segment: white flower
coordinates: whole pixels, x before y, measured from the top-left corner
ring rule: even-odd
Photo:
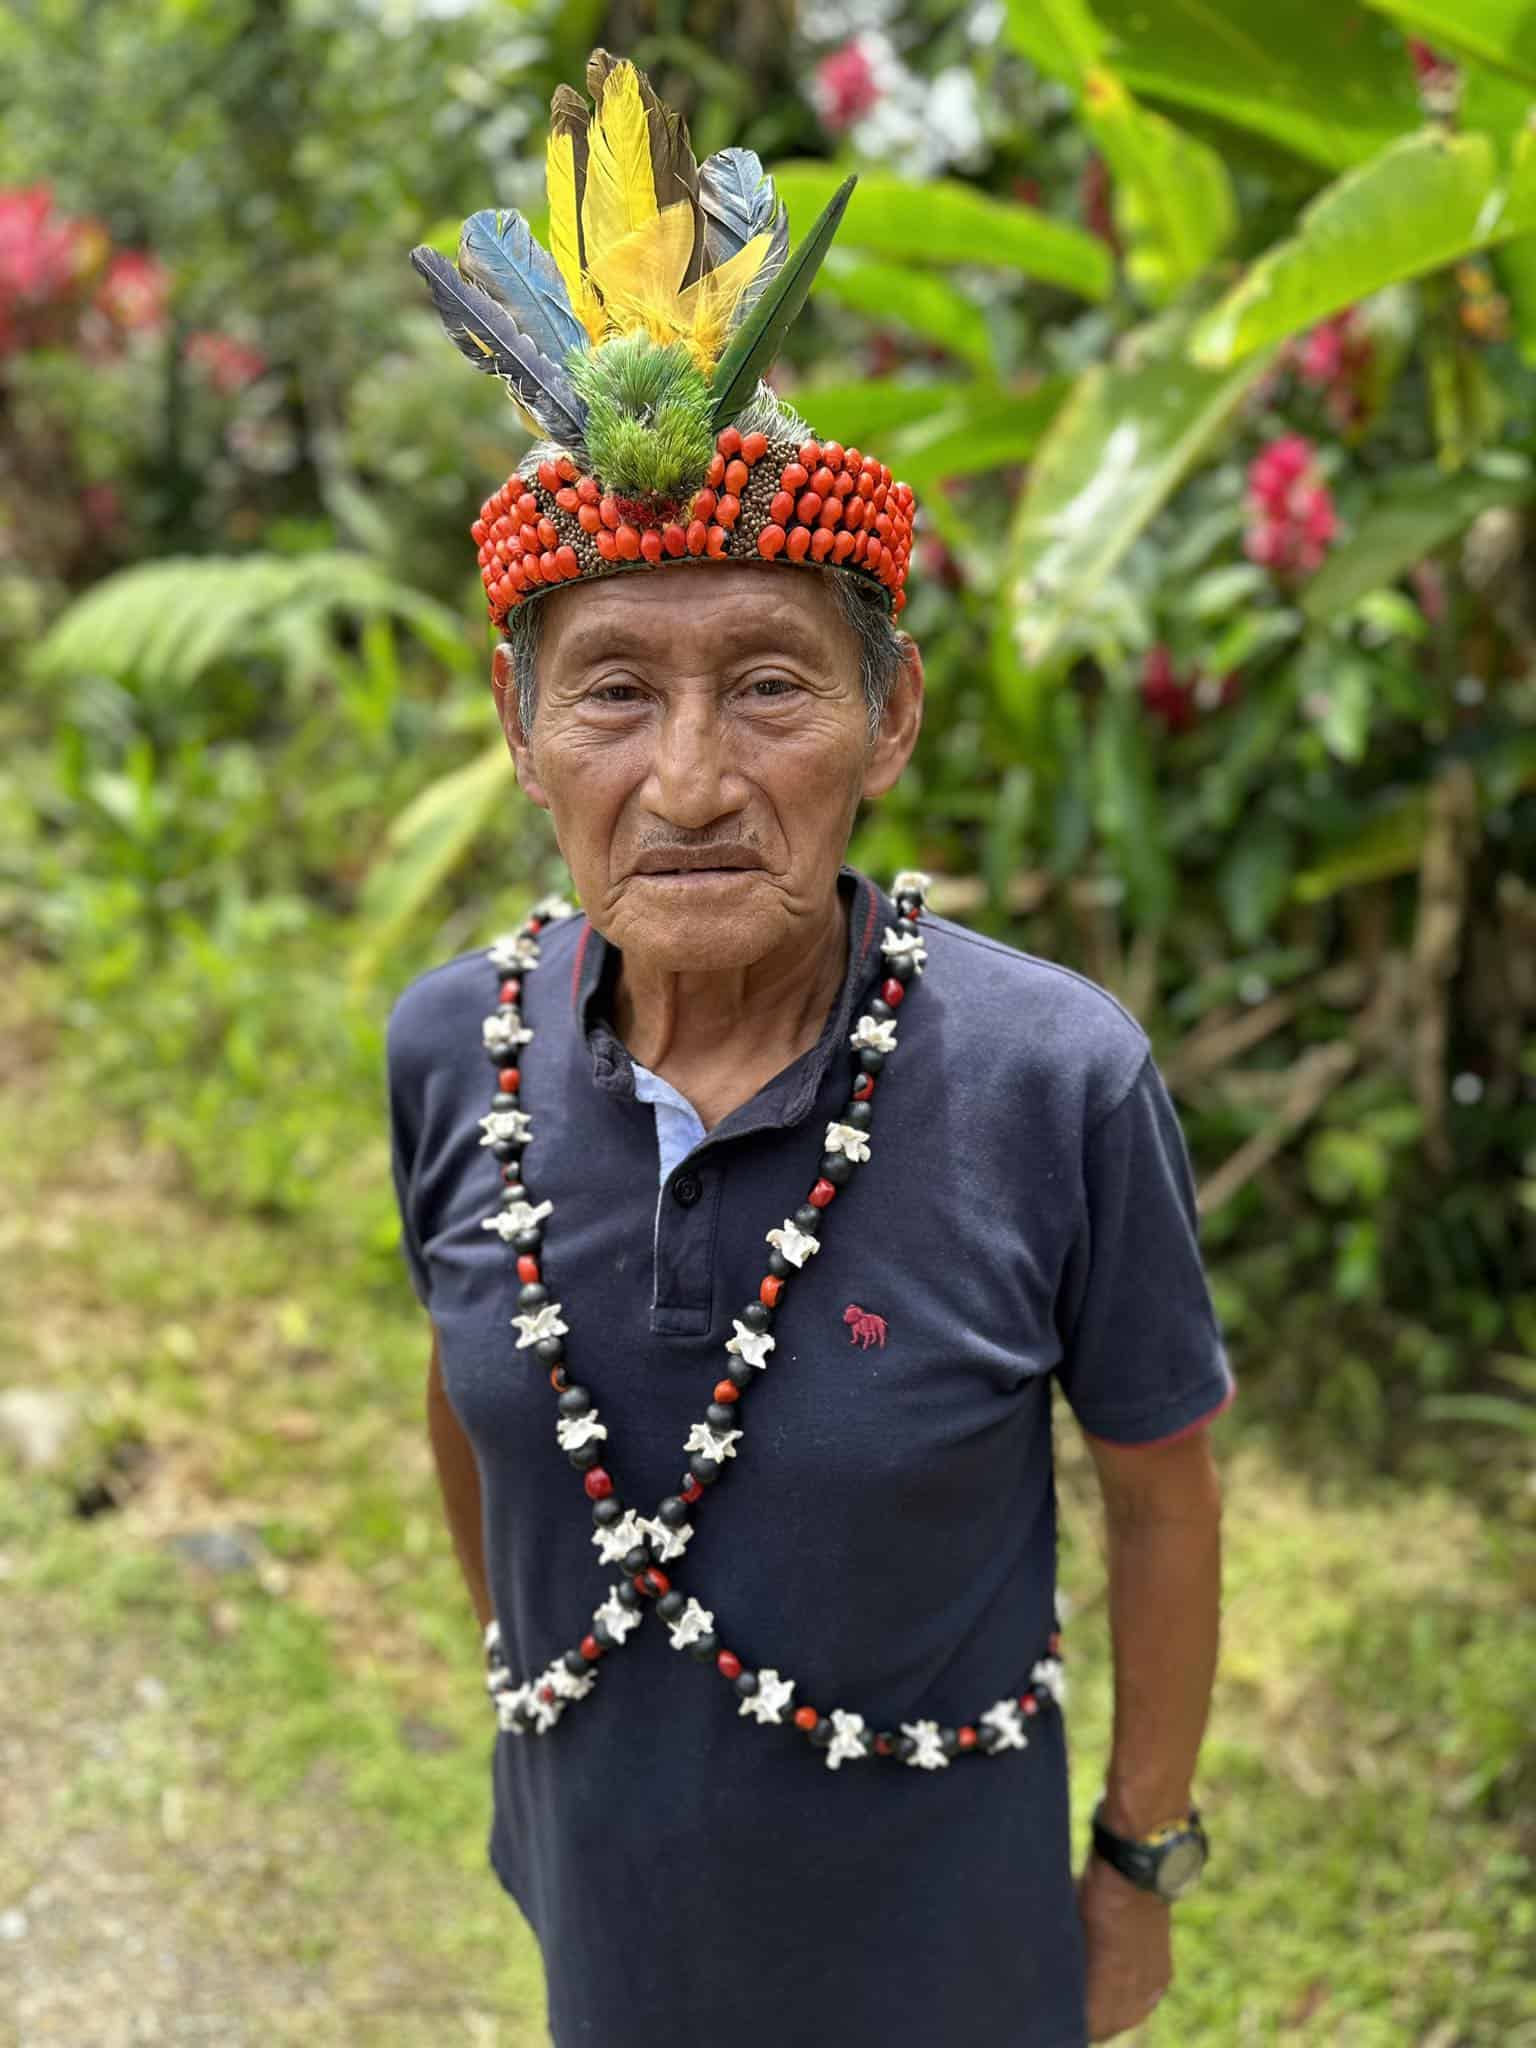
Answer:
[[[599,1548],[603,1564],[621,1562],[626,1555],[645,1540],[645,1531],[641,1519],[634,1510],[626,1510],[615,1523],[593,1529],[592,1542]]]
[[[530,916],[548,922],[558,921],[576,914],[575,906],[556,893],[542,898],[531,907]]]
[[[761,1724],[782,1722],[783,1710],[788,1704],[795,1690],[794,1681],[781,1677],[775,1669],[765,1668],[757,1672],[758,1690],[753,1696],[741,1699],[738,1716],[751,1716]]]
[[[947,1767],[949,1760],[942,1748],[939,1725],[931,1720],[922,1720],[912,1723],[901,1723],[901,1732],[912,1739],[916,1746],[913,1755],[906,1760],[911,1767],[929,1770]]]
[[[881,950],[889,962],[905,959],[910,961],[916,973],[921,974],[927,957],[926,949],[919,934],[902,934],[886,926]]]
[[[483,1648],[487,1654],[501,1646],[501,1633],[498,1619],[493,1616],[485,1625],[483,1636]]]
[[[532,1119],[527,1113],[516,1109],[507,1111],[492,1111],[481,1117],[479,1122],[484,1134],[480,1142],[481,1147],[491,1146],[499,1141],[525,1143],[531,1135]]]
[[[512,1675],[510,1669],[500,1664],[487,1671],[485,1678],[485,1688],[493,1698],[512,1687]]]
[[[656,1518],[641,1518],[640,1524],[659,1561],[666,1562],[682,1555],[694,1532],[692,1524],[686,1522],[675,1528]]]
[[[521,1331],[515,1348],[524,1348],[544,1340],[568,1334],[568,1326],[563,1322],[560,1303],[548,1303],[538,1307],[530,1313],[520,1313],[509,1320]]]
[[[482,1222],[482,1227],[497,1232],[504,1242],[510,1242],[522,1232],[535,1228],[552,1212],[553,1204],[547,1200],[534,1205],[522,1200],[518,1200]]]
[[[499,1726],[503,1729],[518,1733],[525,1733],[525,1725],[516,1718],[519,1709],[531,1712],[535,1705],[532,1686],[525,1685],[497,1695],[495,1704]]]
[[[912,870],[899,871],[894,879],[891,892],[894,898],[909,894],[924,895],[931,886],[931,877],[922,871]]]
[[[535,966],[540,955],[537,939],[528,934],[517,932],[499,936],[487,950],[487,957],[500,973],[509,973]]]
[[[526,1708],[533,1718],[538,1732],[546,1732],[555,1725],[564,1709],[565,1702],[548,1682],[547,1671],[533,1682],[527,1690]],[[546,1690],[552,1694],[547,1700],[543,1695]]]
[[[1031,1671],[1031,1678],[1034,1683],[1044,1685],[1057,1705],[1062,1705],[1066,1697],[1066,1680],[1062,1661],[1054,1657],[1047,1657],[1036,1662]]]
[[[997,1731],[998,1738],[993,1751],[1008,1749],[1025,1749],[1029,1744],[1024,1728],[1022,1715],[1016,1700],[1010,1697],[997,1702],[980,1716],[981,1722]]]
[[[569,1671],[562,1660],[558,1659],[550,1665],[542,1676],[542,1681],[547,1682],[561,1699],[569,1700],[580,1699],[592,1690],[595,1683],[595,1673],[590,1669],[579,1676]]]
[[[868,1049],[886,1053],[894,1051],[896,1044],[896,1027],[894,1019],[877,1020],[867,1015],[862,1015],[850,1037],[850,1044],[856,1049]]]
[[[506,1016],[496,1013],[487,1015],[482,1022],[482,1036],[485,1049],[498,1055],[515,1054],[516,1048],[531,1041],[534,1033],[522,1023],[520,1014],[514,1012]]]
[[[733,1337],[725,1342],[725,1350],[742,1358],[755,1368],[764,1369],[766,1365],[766,1354],[777,1346],[771,1334],[751,1330],[739,1320],[733,1318]]]
[[[844,1760],[863,1760],[868,1753],[864,1741],[865,1722],[859,1713],[833,1708],[830,1717],[835,1732],[826,1754],[826,1762],[829,1769],[837,1769]]]
[[[803,1267],[807,1258],[819,1252],[820,1242],[816,1236],[801,1230],[792,1219],[787,1218],[782,1228],[770,1229],[766,1234],[766,1241],[777,1249],[786,1261],[798,1268]]]
[[[866,1133],[856,1127],[833,1120],[827,1127],[823,1149],[834,1154],[840,1153],[854,1163],[863,1163],[870,1158],[870,1145]]]
[[[686,1454],[699,1453],[717,1461],[736,1456],[735,1443],[745,1433],[738,1429],[716,1432],[706,1421],[692,1425],[684,1447]]]
[[[584,1414],[572,1417],[561,1416],[556,1421],[557,1439],[560,1450],[568,1452],[579,1448],[585,1444],[608,1436],[607,1427],[598,1420],[598,1411],[594,1409]]]
[[[681,1614],[667,1624],[671,1634],[671,1645],[675,1650],[684,1648],[713,1632],[714,1618],[712,1612],[702,1607],[695,1597],[690,1596]]]
[[[621,1644],[630,1632],[641,1625],[643,1614],[640,1610],[627,1607],[618,1599],[617,1588],[610,1588],[609,1596],[593,1613],[593,1623],[601,1623],[615,1642]]]

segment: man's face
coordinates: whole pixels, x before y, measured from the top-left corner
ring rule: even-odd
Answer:
[[[519,729],[507,650],[498,647],[493,675],[521,786],[551,813],[558,842],[591,923],[624,952],[666,971],[745,967],[821,926],[860,799],[889,789],[910,755],[920,719],[921,667],[914,649],[876,742],[870,743],[857,640],[821,575],[746,563],[601,579],[544,597],[536,715],[529,736]]]

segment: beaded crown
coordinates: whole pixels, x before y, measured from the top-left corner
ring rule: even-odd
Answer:
[[[679,561],[749,559],[843,569],[883,589],[894,614],[903,608],[915,510],[912,491],[873,456],[819,436],[763,381],[830,245],[856,180],[847,179],[792,254],[786,209],[754,151],[729,147],[697,164],[683,119],[662,104],[642,71],[598,49],[587,64],[588,101],[565,85],[554,93],[546,161],[550,250],[545,250],[515,210],[479,210],[462,225],[455,264],[423,245],[412,252],[450,337],[474,366],[501,379],[537,441],[517,472],[487,498],[472,528],[492,621],[560,583]]]

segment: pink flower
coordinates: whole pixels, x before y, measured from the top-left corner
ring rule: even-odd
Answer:
[[[237,393],[263,375],[269,367],[267,359],[260,351],[220,331],[203,330],[188,335],[183,348],[184,360],[206,377],[215,390],[225,395]]]
[[[1175,671],[1171,651],[1165,644],[1158,644],[1149,650],[1143,659],[1140,687],[1141,700],[1147,711],[1173,733],[1184,731],[1196,723],[1199,713],[1195,698],[1194,678],[1180,679]]]
[[[1427,43],[1421,39],[1408,38],[1408,47],[1415,71],[1421,85],[1435,82],[1444,71],[1452,67]]]
[[[844,131],[876,107],[884,95],[872,53],[863,38],[855,38],[820,60],[813,75],[812,95],[823,125],[835,134]]]
[[[1255,457],[1248,470],[1248,517],[1244,549],[1250,559],[1289,581],[1316,572],[1337,534],[1338,521],[1331,491],[1315,465],[1315,450],[1304,437],[1292,434],[1277,439]]]
[[[123,250],[112,256],[96,294],[96,305],[119,329],[156,332],[164,326],[171,274],[155,255],[147,251]]]
[[[25,316],[45,314],[69,301],[106,252],[107,238],[97,222],[55,214],[52,190],[47,184],[26,188],[0,189],[0,354],[27,344],[32,337]]]

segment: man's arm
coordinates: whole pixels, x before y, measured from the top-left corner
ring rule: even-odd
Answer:
[[[1103,1818],[1114,1831],[1137,1836],[1188,1812],[1199,1749],[1205,1729],[1217,1662],[1220,1607],[1220,1483],[1205,1427],[1163,1444],[1120,1445],[1085,1434],[1104,1498],[1108,1541],[1109,1608],[1114,1668],[1114,1725]]]
[[[1205,1426],[1160,1444],[1120,1445],[1084,1433],[1103,1492],[1108,1536],[1109,1605],[1114,1675],[1114,1726],[1102,1818],[1116,1832],[1137,1836],[1187,1814],[1216,1670],[1220,1609],[1220,1484]],[[1090,2039],[1098,2043],[1140,2023],[1161,1999],[1172,1976],[1170,1906],[1155,1895],[1138,1889],[1091,1851],[1077,1893],[1088,1947],[1087,1995]]]
[[[431,1444],[453,1544],[482,1630],[492,1618],[493,1610],[487,1581],[483,1550],[481,1493],[478,1467],[473,1448],[448,1399],[443,1381],[438,1336],[434,1325],[427,1391],[427,1417]]]

